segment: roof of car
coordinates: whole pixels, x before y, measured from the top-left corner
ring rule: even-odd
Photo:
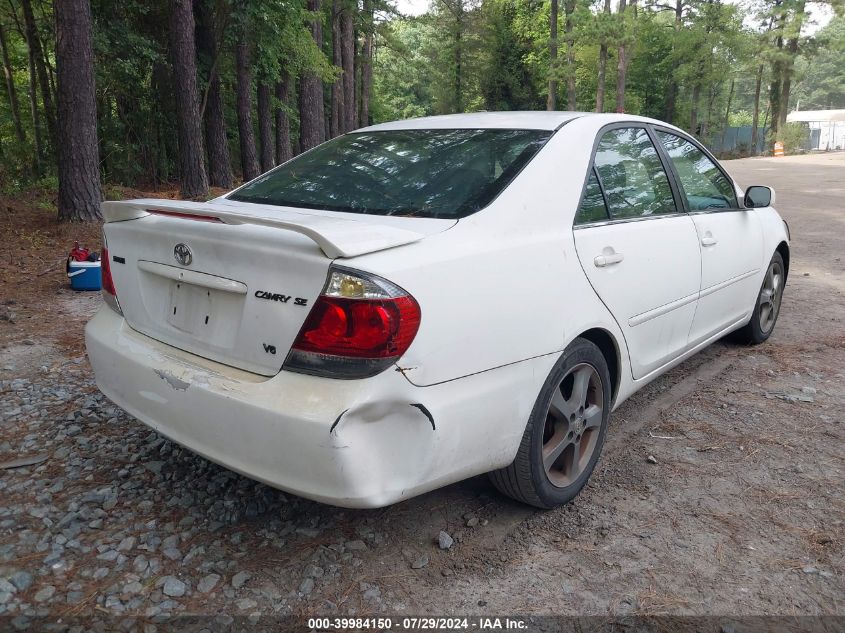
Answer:
[[[355,132],[370,131],[406,130],[423,129],[482,129],[489,128],[514,129],[554,130],[570,120],[594,113],[551,111],[515,111],[513,112],[486,112],[445,115],[415,118],[378,124],[361,129]]]

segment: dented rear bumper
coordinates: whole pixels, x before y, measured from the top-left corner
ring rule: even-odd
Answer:
[[[269,378],[221,365],[164,344],[132,330],[122,317],[105,306],[86,326],[86,343],[99,388],[114,402],[153,429],[206,458],[271,486],[322,502],[348,507],[381,507],[458,480],[506,465],[513,459],[540,383],[554,359],[541,358],[430,387],[416,387],[393,369],[369,379],[343,381],[285,372]]]

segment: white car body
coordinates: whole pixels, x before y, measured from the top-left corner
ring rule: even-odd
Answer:
[[[681,131],[656,121],[627,115],[560,113],[487,113],[425,118],[373,126],[363,131],[419,129],[490,128],[557,130],[515,179],[485,209],[458,220],[391,217],[274,207],[220,198],[206,203],[155,201],[105,203],[105,237],[112,258],[111,269],[123,315],[105,305],[86,327],[87,349],[100,389],[115,403],[157,431],[209,459],[271,486],[322,502],[349,507],[381,507],[474,475],[507,466],[514,458],[539,391],[561,353],[579,335],[596,341],[609,358],[614,408],[648,382],[750,319],[766,268],[776,249],[788,249],[788,229],[773,207],[720,212],[688,213],[572,228],[599,133],[611,124],[656,125],[688,138]],[[406,290],[420,305],[422,320],[411,346],[391,368],[366,379],[338,380],[279,369],[309,309],[289,302],[258,300],[255,291],[280,292],[313,305],[333,264],[377,275]],[[194,310],[214,310],[215,320],[205,331],[167,320],[177,284]],[[194,251],[190,266],[174,262],[174,245],[184,242]],[[222,224],[148,213],[149,209],[219,218]],[[265,353],[270,342],[279,354]]]

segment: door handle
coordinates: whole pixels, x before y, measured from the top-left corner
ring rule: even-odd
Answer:
[[[701,244],[704,246],[711,246],[717,244],[717,240],[712,235],[708,235],[701,238]]]
[[[612,265],[617,264],[623,261],[624,257],[621,253],[614,253],[610,254],[606,254],[600,255],[595,257],[594,261],[595,267],[606,267]]]

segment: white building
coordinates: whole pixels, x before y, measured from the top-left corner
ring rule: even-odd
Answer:
[[[824,151],[845,149],[845,109],[833,109],[831,110],[819,110],[795,111],[787,115],[787,122],[803,122],[807,123],[811,132],[810,141],[810,149]]]

